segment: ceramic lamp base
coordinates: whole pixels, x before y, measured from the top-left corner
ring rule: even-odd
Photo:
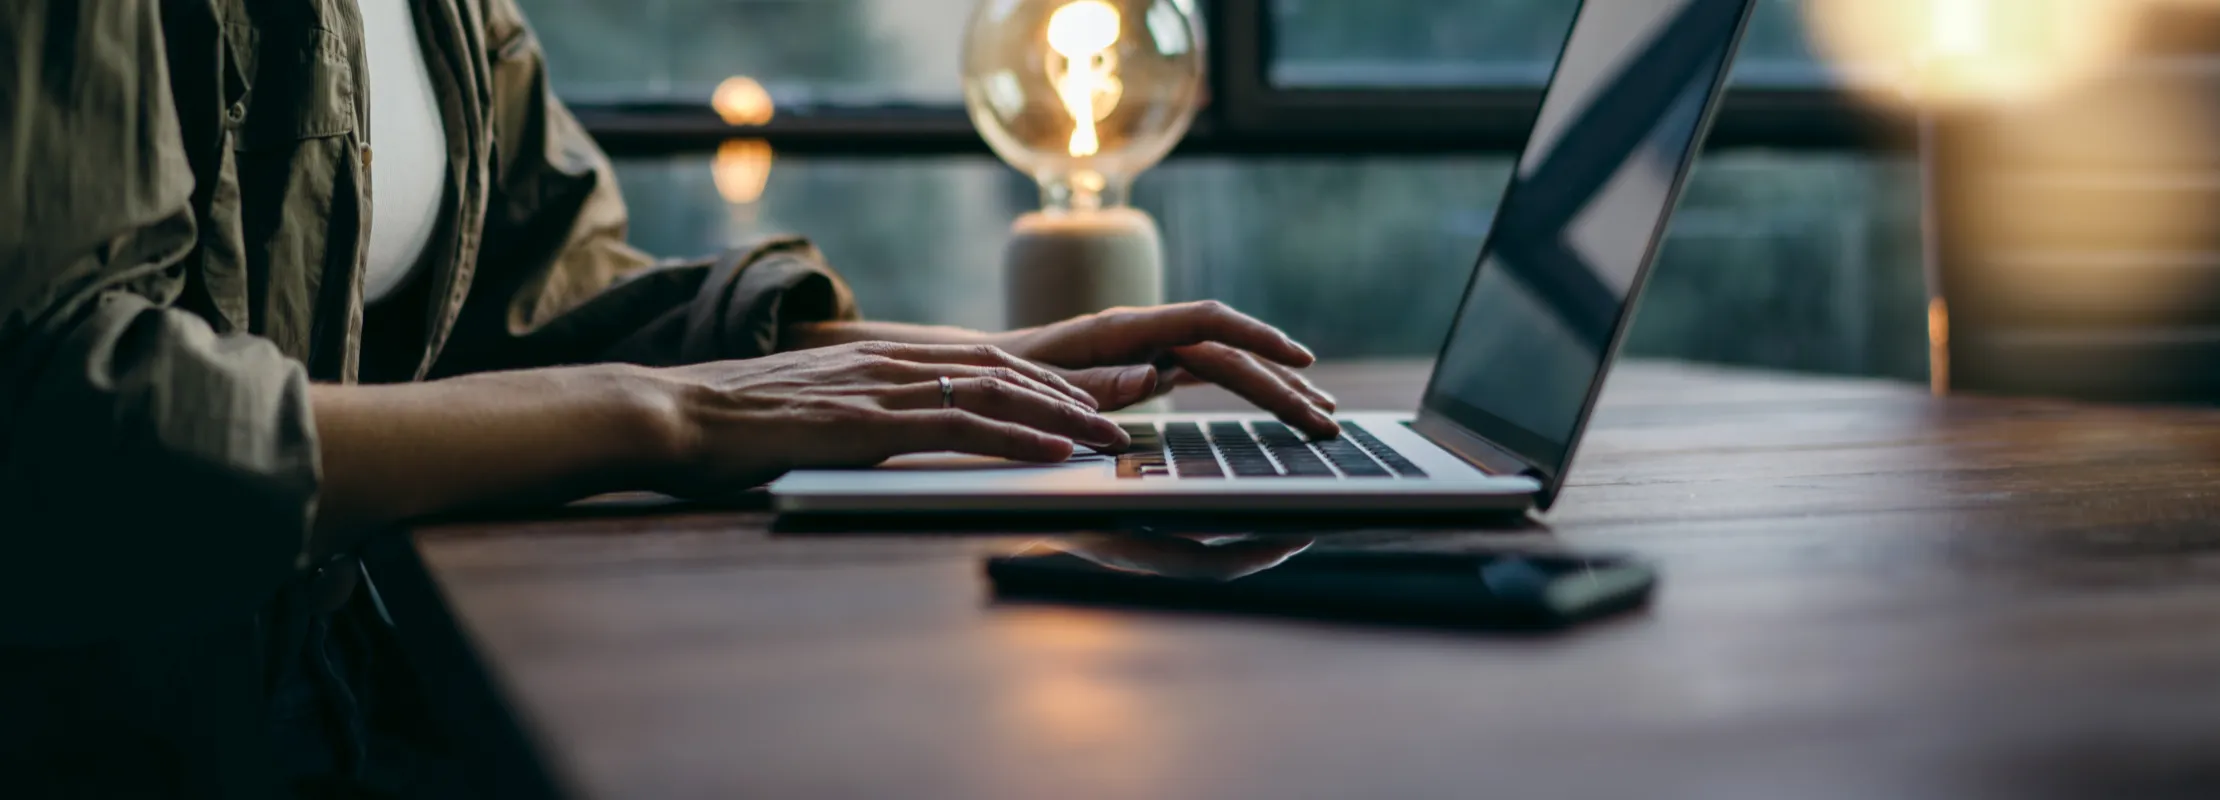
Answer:
[[[1114,208],[1094,211],[1026,214],[1015,222],[1005,259],[1007,322],[1013,328],[1034,327],[1118,306],[1156,305],[1164,302],[1161,236],[1152,218],[1133,208]]]
[[[1119,306],[1160,305],[1164,299],[1161,236],[1153,219],[1139,210],[1121,207],[1094,211],[1026,214],[1015,222],[1005,258],[1007,324],[1012,328],[1035,327]],[[1158,399],[1127,410],[1146,413],[1163,413],[1170,410],[1169,399]]]

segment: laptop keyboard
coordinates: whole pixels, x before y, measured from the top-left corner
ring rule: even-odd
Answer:
[[[1131,450],[1117,458],[1120,478],[1165,478],[1210,480],[1294,477],[1341,479],[1416,479],[1428,477],[1422,469],[1354,422],[1342,421],[1343,435],[1332,440],[1309,440],[1284,424],[1272,421],[1176,422],[1161,426],[1134,422],[1123,426],[1134,442]]]

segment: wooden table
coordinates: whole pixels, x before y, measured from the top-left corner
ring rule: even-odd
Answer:
[[[1932,398],[1915,385],[1637,363],[1618,372],[1560,507],[1532,528],[1451,534],[1350,533],[1383,546],[1443,548],[1541,540],[1638,552],[1663,566],[1663,584],[1650,612],[1546,640],[1060,607],[995,608],[985,601],[979,558],[1017,545],[1012,539],[774,536],[764,513],[693,512],[433,527],[417,535],[418,550],[460,622],[559,772],[583,794],[602,797],[1204,798],[1545,797],[1838,798],[2220,797],[2220,412],[2082,406],[2050,401]],[[1352,407],[1411,408],[1424,376],[1423,364],[1322,367],[1318,378]],[[1222,407],[1226,398],[1197,392],[1183,408]]]

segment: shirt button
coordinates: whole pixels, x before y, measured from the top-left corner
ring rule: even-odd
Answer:
[[[227,109],[226,117],[229,122],[235,125],[243,121],[247,112],[246,102],[243,99],[234,103]]]

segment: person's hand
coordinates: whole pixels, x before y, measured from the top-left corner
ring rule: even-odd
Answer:
[[[714,495],[754,486],[795,468],[862,467],[908,453],[951,451],[1049,464],[1069,459],[1076,443],[1118,450],[1131,444],[1123,430],[1096,411],[1096,401],[1052,371],[988,345],[921,345],[870,342],[648,372],[674,400],[678,464],[655,489],[686,496]],[[951,378],[952,406],[945,408],[941,377]]]
[[[1338,436],[1339,428],[1331,416],[1336,401],[1296,372],[1316,361],[1311,352],[1280,331],[1214,300],[1145,308],[1116,308],[1050,325],[1003,334],[996,341],[1013,354],[1066,371],[1071,382],[1094,397],[1104,409],[1113,410],[1139,403],[1186,383],[1201,381],[1220,385],[1305,432],[1322,437]]]

